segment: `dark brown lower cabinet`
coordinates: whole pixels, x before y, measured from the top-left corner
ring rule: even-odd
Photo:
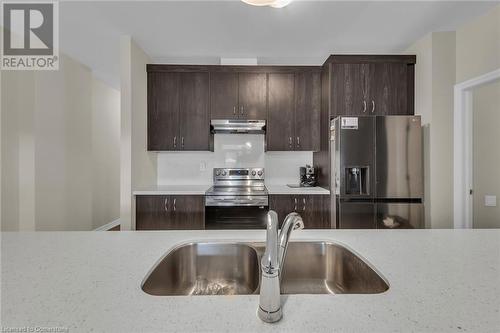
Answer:
[[[136,230],[177,230],[200,229],[204,229],[204,217],[205,213],[204,196],[198,195],[142,195],[136,197]]]
[[[327,229],[331,228],[329,210],[329,195],[269,195],[269,209],[277,212],[280,226],[288,213],[293,212],[299,213],[303,219],[305,228],[310,229]]]

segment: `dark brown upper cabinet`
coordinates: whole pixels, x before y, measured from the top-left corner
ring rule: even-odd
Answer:
[[[315,151],[319,150],[320,142],[320,114],[321,92],[321,81],[319,72],[300,72],[295,74],[295,150],[310,151]]]
[[[239,117],[245,119],[250,119],[255,120],[266,119],[266,100],[267,96],[266,77],[266,73],[239,73]]]
[[[210,115],[211,119],[236,119],[239,117],[238,96],[238,73],[215,72],[210,74]]]
[[[210,96],[210,101],[211,119],[266,119],[266,100],[267,96],[266,81],[266,73],[216,72],[210,73],[210,85],[211,89]]]
[[[295,103],[294,96],[295,74],[269,74],[268,81],[268,118],[266,135],[267,145],[267,150],[272,151],[287,151],[294,150],[293,142],[295,122],[294,123]]]
[[[267,136],[267,151],[290,151],[292,150],[313,151],[319,150],[320,140],[320,115],[321,89],[320,72],[305,71],[304,72],[288,73],[269,73],[268,78],[268,121],[266,134]]]
[[[414,115],[414,72],[415,56],[392,56],[349,56],[331,56],[325,65],[331,67],[330,118],[341,115]]]
[[[178,133],[179,111],[179,91],[180,73],[148,73],[148,101],[147,124],[148,130],[147,134],[148,142],[148,150],[156,151],[165,150],[176,150],[176,144]]]
[[[209,74],[205,72],[148,72],[148,151],[195,150],[209,150],[210,135],[209,130],[209,112],[208,108],[209,94]]]
[[[182,73],[181,76],[179,110],[180,150],[209,150],[209,112],[208,108],[209,92],[209,80],[208,73]]]

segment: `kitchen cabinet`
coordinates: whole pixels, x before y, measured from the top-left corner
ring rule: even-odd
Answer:
[[[266,136],[268,151],[287,151],[294,150],[293,142],[295,122],[294,123],[295,103],[294,96],[295,74],[269,74],[268,81],[268,93],[269,97],[268,106],[268,118]]]
[[[211,119],[236,119],[239,117],[238,98],[238,73],[230,72],[216,72],[210,74],[210,115]]]
[[[303,71],[305,72],[287,73],[272,73],[268,74],[268,104],[267,147],[267,151],[315,151],[319,150],[320,140],[320,119],[321,85],[320,76],[320,72]]]
[[[194,150],[209,150],[209,121],[208,112],[209,90],[209,73],[199,72],[180,73],[176,72],[149,72],[148,77],[148,151]]]
[[[249,73],[227,72],[213,72],[210,76],[210,85],[211,89],[210,96],[210,105],[211,119],[248,119],[257,120],[266,119],[266,101],[267,97],[266,78],[266,73]]]
[[[148,73],[148,100],[147,125],[148,129],[147,134],[148,146],[148,150],[156,151],[165,150],[176,150],[176,146],[178,133],[179,111],[179,87],[180,73]]]
[[[171,230],[204,229],[204,219],[205,213],[204,196],[200,195],[141,195],[136,197],[136,230]]]
[[[414,72],[415,56],[392,56],[330,56],[331,76],[331,89],[330,93],[331,101],[330,112],[331,118],[341,115],[413,115],[414,111]]]
[[[296,212],[301,215],[304,222],[304,227],[308,229],[326,229],[331,228],[329,220],[329,195],[269,195],[269,209],[277,212],[280,226],[281,226],[286,215],[292,212]]]

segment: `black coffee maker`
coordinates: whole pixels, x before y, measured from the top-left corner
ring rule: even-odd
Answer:
[[[310,166],[311,165],[307,165],[304,167],[300,167],[300,186],[303,187],[312,187],[316,186],[316,176],[314,167]]]

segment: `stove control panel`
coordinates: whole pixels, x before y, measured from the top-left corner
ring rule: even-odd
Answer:
[[[214,177],[214,181],[221,180],[264,180],[264,168],[214,168],[213,175]]]

